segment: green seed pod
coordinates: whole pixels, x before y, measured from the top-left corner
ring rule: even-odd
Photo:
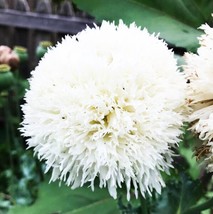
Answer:
[[[15,46],[13,50],[18,56],[20,60],[21,63],[23,63],[27,61],[28,59],[28,54],[27,49],[21,46]]]
[[[41,41],[37,47],[36,52],[37,57],[40,59],[42,58],[47,51],[48,49],[48,47],[52,46],[52,43],[49,41]]]
[[[0,67],[0,91],[9,89],[11,85],[12,86],[14,82],[14,80],[13,74],[10,70],[10,66],[9,66],[6,64],[1,64]]]

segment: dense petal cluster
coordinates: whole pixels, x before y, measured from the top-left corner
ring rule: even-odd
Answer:
[[[64,40],[55,47],[49,50],[33,72],[30,81],[30,88],[25,95],[26,103],[23,107],[24,119],[21,130],[24,136],[28,137],[28,147],[33,147],[39,158],[44,160],[48,170],[52,168],[51,182],[59,179],[65,181],[67,185],[73,188],[79,187],[87,183],[94,189],[94,181],[98,179],[100,188],[107,187],[111,197],[117,198],[117,188],[126,185],[128,200],[130,196],[130,188],[138,197],[138,190],[144,196],[146,192],[151,193],[154,188],[159,194],[164,183],[161,175],[161,171],[167,172],[172,165],[172,148],[177,145],[186,113],[185,101],[186,95],[186,86],[184,77],[178,70],[173,54],[167,47],[165,43],[154,35],[150,35],[146,29],[142,30],[133,24],[128,27],[121,22],[116,27],[113,23],[103,22],[101,27],[88,28],[74,37],[66,36]]]
[[[193,111],[189,119],[190,122],[192,122],[192,130],[199,134],[200,139],[204,140],[204,144],[206,148],[206,160],[208,163],[208,169],[213,172],[213,109],[213,62],[213,28],[212,28],[206,24],[199,27],[205,32],[199,39],[200,46],[198,49],[197,54],[190,53],[186,54],[186,62],[185,71],[188,81],[188,97]]]

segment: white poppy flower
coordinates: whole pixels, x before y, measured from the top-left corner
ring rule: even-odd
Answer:
[[[146,29],[142,30],[133,24],[128,27],[121,20],[118,26],[113,23],[103,22],[101,27],[87,28],[76,36],[66,36],[64,40],[48,51],[33,72],[30,81],[30,87],[25,96],[26,103],[23,107],[24,119],[21,130],[24,136],[28,137],[28,147],[33,147],[39,158],[44,160],[48,170],[52,169],[51,181],[60,180],[65,181],[67,185],[76,188],[88,183],[94,190],[94,181],[98,180],[100,188],[107,187],[110,194],[113,198],[117,198],[117,189],[126,184],[128,201],[130,197],[130,190],[133,186],[133,192],[137,198],[139,191],[144,197],[146,192],[151,193],[154,188],[160,194],[161,187],[165,185],[161,175],[162,170],[167,172],[172,165],[172,149],[179,141],[179,137],[182,133],[181,128],[186,115],[185,98],[186,98],[184,77],[178,70],[173,53],[167,47],[165,43],[154,35],[150,35]]]
[[[189,122],[193,124],[191,128],[194,132],[198,133],[201,140],[204,140],[204,145],[206,149],[205,155],[208,166],[207,167],[209,171],[213,171],[213,109],[213,62],[213,28],[212,28],[206,24],[199,27],[205,32],[199,39],[200,46],[198,49],[197,54],[188,53],[185,57],[186,59],[185,73],[188,80],[188,97],[191,103],[192,111],[193,111],[189,118]]]

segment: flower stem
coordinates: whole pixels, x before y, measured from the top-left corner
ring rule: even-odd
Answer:
[[[140,209],[141,207],[140,212],[141,210],[140,214],[149,214],[148,210],[147,201],[142,195],[140,198],[140,202],[141,206]]]
[[[202,204],[189,208],[188,210],[183,213],[185,214],[189,214],[200,213],[202,211],[213,207],[213,198],[210,199]]]
[[[6,95],[5,102],[4,110],[5,116],[5,123],[6,135],[6,139],[7,147],[9,152],[9,156],[10,166],[12,173],[12,177],[10,181],[12,183],[13,183],[14,167],[13,159],[11,151],[12,151],[11,138],[11,130],[10,132],[11,126],[11,119],[10,110],[9,99]]]
[[[21,116],[20,107],[18,95],[17,92],[18,94],[18,88],[19,74],[19,70],[16,69],[14,73],[15,73],[15,81],[14,85],[15,95],[15,100],[16,114],[20,124],[21,120],[20,122],[21,119]]]

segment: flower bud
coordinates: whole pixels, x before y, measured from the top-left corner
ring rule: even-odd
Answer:
[[[28,59],[28,54],[27,49],[21,46],[15,46],[13,50],[18,56],[21,63],[23,63],[27,61]]]
[[[12,84],[13,86],[14,78],[12,72],[10,70],[10,66],[6,64],[1,64],[0,67],[0,91],[5,90],[7,90]]]
[[[49,41],[41,41],[38,46],[36,50],[36,54],[39,59],[41,59],[47,51],[50,46],[52,46],[52,43]]]

